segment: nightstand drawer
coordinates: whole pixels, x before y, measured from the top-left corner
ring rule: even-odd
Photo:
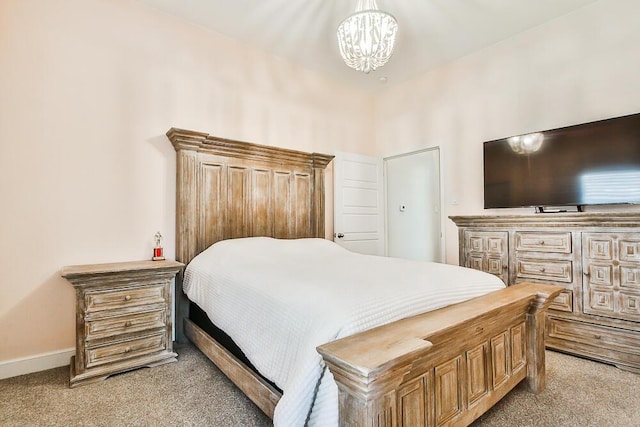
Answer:
[[[568,232],[556,233],[522,232],[515,232],[515,245],[517,251],[550,252],[567,254],[572,252],[572,248],[571,233]]]
[[[103,338],[128,333],[137,332],[150,329],[161,328],[166,326],[166,310],[162,309],[143,313],[131,314],[124,316],[111,317],[97,320],[85,321],[85,335],[87,340]]]
[[[547,280],[570,283],[572,282],[572,261],[568,260],[555,261],[549,260],[541,260],[517,259],[516,272],[517,278],[525,278]]]
[[[86,367],[88,368],[112,362],[120,361],[162,351],[166,349],[166,334],[161,333],[154,335],[93,348],[86,348],[85,352],[86,362]]]
[[[117,290],[95,291],[87,291],[85,295],[85,311],[89,312],[119,308],[117,309],[133,306],[165,302],[165,286],[161,284],[155,286],[139,287]]]

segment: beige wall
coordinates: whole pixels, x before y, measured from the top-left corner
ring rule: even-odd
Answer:
[[[149,259],[156,230],[163,232],[166,255],[174,255],[175,152],[164,134],[171,126],[207,132],[219,136],[302,150],[332,153],[337,150],[358,151],[358,143],[372,139],[369,130],[371,100],[367,96],[288,63],[159,12],[133,0],[1,0],[0,5],[0,267],[0,361],[74,347],[74,296],[72,287],[58,275],[63,265]]]
[[[376,144],[377,152],[386,156],[437,145],[442,146],[445,204],[445,215],[483,214],[483,199],[482,142],[514,135],[640,112],[640,27],[637,20],[640,13],[640,3],[636,0],[604,0],[502,42],[399,86],[391,87],[375,101]],[[451,221],[446,220],[446,258],[449,263],[458,263],[457,229]],[[527,210],[495,210],[500,213],[534,212]]]

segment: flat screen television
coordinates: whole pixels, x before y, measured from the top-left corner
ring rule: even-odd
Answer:
[[[632,115],[485,142],[484,147],[484,208],[491,208],[583,206],[609,204],[640,204],[640,113]]]

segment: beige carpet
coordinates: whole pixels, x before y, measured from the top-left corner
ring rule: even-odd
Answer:
[[[111,377],[106,381],[73,389],[68,389],[68,367],[60,368],[0,381],[0,426],[271,426],[271,421],[245,397],[194,346],[177,346],[180,362],[149,369],[142,369]],[[548,372],[548,387],[542,394],[535,396],[518,387],[489,412],[476,422],[473,426],[640,426],[640,376],[609,366],[553,352],[547,352]]]

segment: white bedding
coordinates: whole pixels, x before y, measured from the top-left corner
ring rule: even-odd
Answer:
[[[315,348],[319,345],[376,326],[466,300],[504,287],[503,283],[493,275],[456,266],[356,254],[324,239],[279,240],[265,237],[227,240],[216,243],[193,259],[185,271],[184,289],[189,298],[207,312],[211,320],[234,340],[257,369],[284,391],[276,407],[273,421],[276,427],[312,425],[338,426],[338,393],[336,384]]]

